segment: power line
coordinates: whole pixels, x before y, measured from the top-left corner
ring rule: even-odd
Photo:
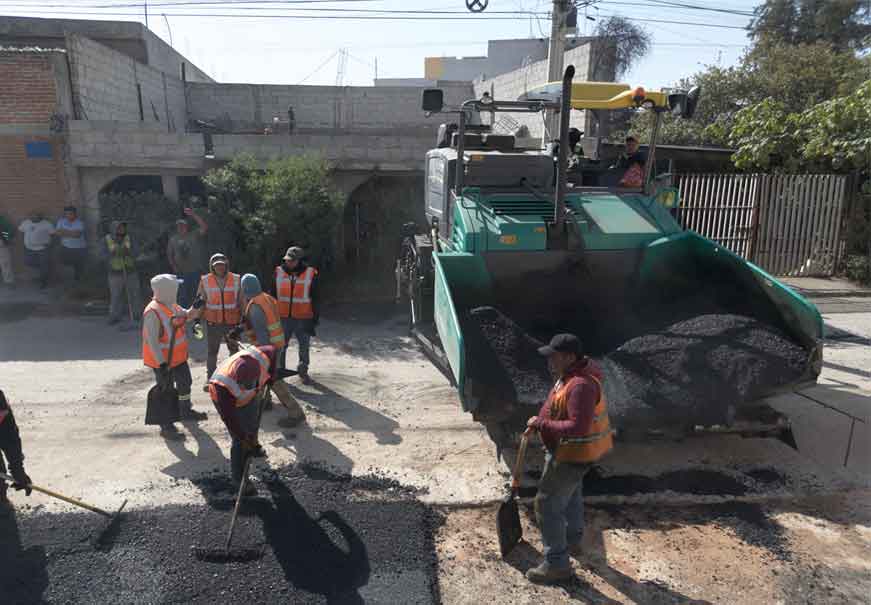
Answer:
[[[323,68],[337,55],[339,51],[337,50],[332,53],[328,58],[305,77],[296,84],[300,85],[302,84],[317,73]]]

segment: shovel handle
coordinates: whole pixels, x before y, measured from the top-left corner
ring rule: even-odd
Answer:
[[[35,491],[40,492],[55,498],[93,512],[108,517],[112,517],[113,514],[75,499],[36,485],[31,484],[27,487]],[[0,473],[0,479],[10,482],[15,483],[15,479],[7,474]]]
[[[528,430],[522,435],[515,464],[512,475],[512,481],[511,488],[513,493],[516,493],[520,485],[520,477],[522,472],[529,439]]]

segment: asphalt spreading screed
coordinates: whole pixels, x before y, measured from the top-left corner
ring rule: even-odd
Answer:
[[[807,351],[776,329],[750,317],[721,313],[711,313],[690,318],[630,339],[598,359],[605,375],[605,389],[612,421],[618,426],[672,419],[683,424],[720,424],[727,421],[729,407],[757,399],[777,388],[798,380],[804,372],[808,357]],[[542,343],[528,334],[517,324],[494,307],[480,307],[470,311],[464,319],[464,336],[470,357],[476,361],[467,370],[484,399],[530,405],[544,401],[552,383],[545,360],[536,352]]]
[[[440,521],[438,515],[415,498],[414,492],[389,479],[375,476],[353,478],[314,467],[281,468],[256,482],[261,494],[243,504],[234,545],[263,551],[263,557],[253,561],[224,563],[204,562],[190,555],[192,546],[222,546],[233,504],[232,486],[224,476],[207,476],[194,481],[208,500],[208,506],[173,506],[129,511],[122,526],[95,548],[89,540],[98,523],[85,514],[71,513],[0,516],[0,604],[9,605],[40,603],[335,603],[389,602],[388,595],[402,594],[405,603],[438,603],[437,568],[433,536]]]

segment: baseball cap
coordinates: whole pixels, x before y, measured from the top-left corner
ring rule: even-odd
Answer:
[[[583,353],[583,349],[582,344],[578,337],[572,334],[562,333],[554,336],[548,345],[538,348],[539,355],[548,356],[557,352],[574,353],[580,357]]]
[[[220,253],[216,253],[211,256],[209,263],[210,268],[215,264],[222,263],[226,265],[228,264],[227,258],[224,254]]]
[[[293,246],[288,248],[284,257],[283,256],[284,260],[301,260],[304,256],[304,251],[301,247],[297,247]]]

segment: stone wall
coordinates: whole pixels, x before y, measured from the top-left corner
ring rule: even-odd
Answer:
[[[189,118],[211,123],[228,132],[261,132],[277,118],[287,121],[288,106],[293,108],[297,132],[304,133],[313,131],[342,133],[355,132],[379,132],[386,135],[421,132],[431,133],[433,138],[441,120],[437,118],[426,118],[421,108],[421,89],[410,87],[361,87],[299,86],[189,83],[187,87]],[[439,82],[439,87],[444,90],[446,103],[454,105],[473,97],[473,87],[469,83]]]
[[[184,88],[179,78],[143,64],[90,39],[76,35],[69,35],[66,40],[71,65],[74,94],[80,119],[93,120],[160,122],[166,132],[184,131],[185,119],[185,105]]]

